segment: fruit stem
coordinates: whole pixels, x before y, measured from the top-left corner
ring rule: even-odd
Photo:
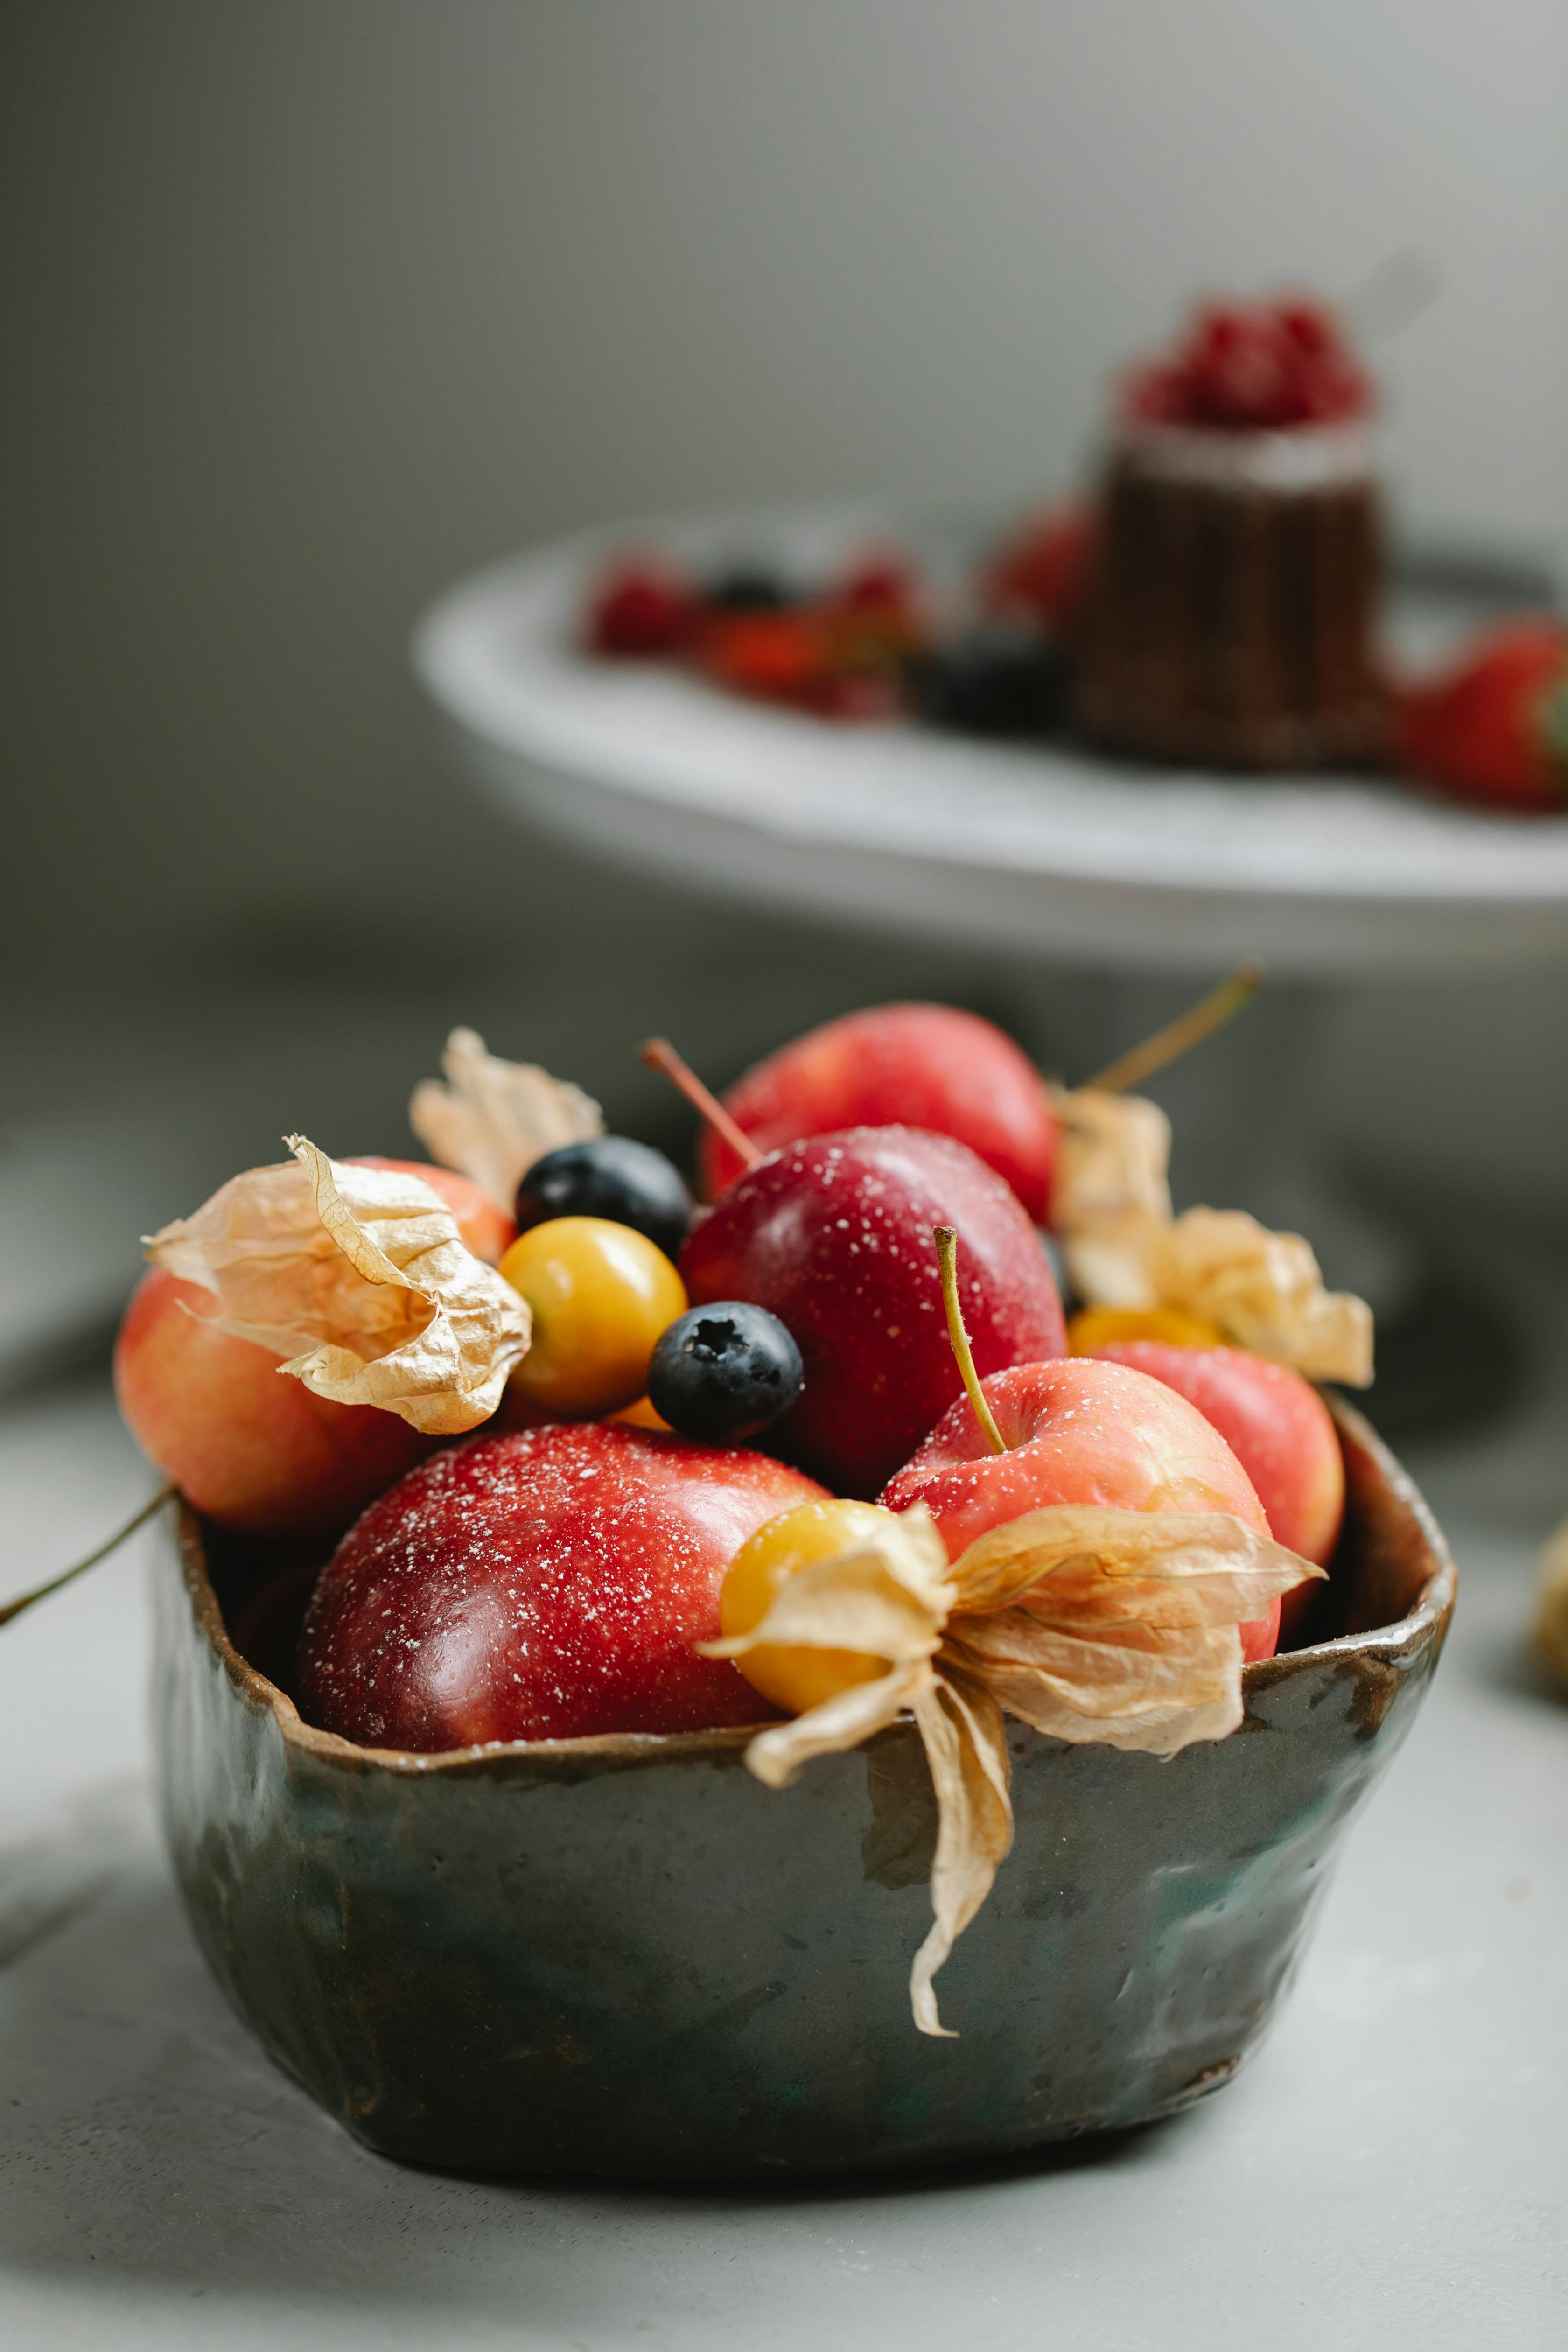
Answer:
[[[994,1453],[1001,1454],[1008,1451],[979,1380],[963,1319],[957,1281],[957,1234],[954,1227],[939,1225],[932,1228],[938,1260],[951,1344],[970,1404]]]
[[[174,1496],[178,1488],[172,1480],[163,1486],[108,1539],[79,1562],[0,1606],[0,1628],[11,1622],[35,1603],[53,1594],[108,1557]]]
[[[1259,959],[1248,959],[1196,1004],[1089,1080],[1085,1090],[1116,1093],[1129,1090],[1170,1064],[1228,1022],[1252,1000],[1265,983],[1267,968]]]
[[[668,1079],[748,1169],[756,1164],[764,1155],[666,1039],[655,1036],[645,1041],[639,1049],[639,1060]]]

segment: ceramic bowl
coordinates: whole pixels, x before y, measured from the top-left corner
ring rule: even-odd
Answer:
[[[200,1943],[232,2003],[274,2059],[360,2139],[389,2156],[448,2168],[727,2179],[948,2163],[1167,2116],[1226,2083],[1258,2044],[1289,1985],[1343,1830],[1406,1735],[1437,1659],[1455,1597],[1455,1568],[1415,1488],[1357,1414],[1336,1405],[1351,1499],[1333,1583],[1333,1637],[1245,1670],[1246,1720],[1237,1735],[1162,1761],[1010,1728],[1017,1837],[988,1901],[939,1979],[950,2042],[922,2038],[909,2017],[907,1970],[927,1927],[933,1810],[921,1748],[905,1722],[773,1793],[744,1769],[745,1731],[521,1743],[430,1756],[363,1748],[306,1726],[288,1696],[234,1647],[224,1617],[241,1571],[188,1511],[159,1582],[156,1715],[163,1808],[174,1865]],[[254,1615],[246,1644],[259,1657],[280,1635]]]

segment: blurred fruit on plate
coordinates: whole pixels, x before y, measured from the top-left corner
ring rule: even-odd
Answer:
[[[1568,625],[1553,614],[1529,614],[1502,622],[1468,644],[1437,676],[1404,686],[1395,697],[1394,728],[1397,764],[1409,777],[1479,803],[1525,812],[1561,813],[1568,804]]]

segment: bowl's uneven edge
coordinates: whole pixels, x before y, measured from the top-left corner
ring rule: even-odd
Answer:
[[[553,1765],[574,1777],[586,1765],[626,1769],[677,1758],[718,1756],[743,1748],[755,1733],[756,1725],[688,1733],[614,1734],[568,1739],[492,1743],[433,1753],[365,1747],[308,1725],[289,1696],[249,1664],[233,1645],[210,1579],[202,1527],[194,1509],[180,1500],[178,1541],[184,1578],[196,1621],[237,1692],[273,1713],[285,1744],[346,1769],[415,1775],[504,1771],[508,1765],[525,1765],[531,1776]],[[1394,1585],[1409,1570],[1411,1551],[1418,1545],[1431,1565],[1415,1603],[1380,1622],[1246,1666],[1242,1676],[1245,1698],[1310,1671],[1328,1657],[1394,1659],[1410,1654],[1447,1625],[1457,1591],[1457,1570],[1445,1538],[1416,1485],[1359,1412],[1331,1391],[1326,1399],[1340,1434],[1352,1507],[1370,1493],[1394,1504],[1393,1530],[1378,1530],[1391,1556],[1373,1571],[1381,1584]]]

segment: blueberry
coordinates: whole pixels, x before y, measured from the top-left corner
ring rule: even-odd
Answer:
[[[1046,731],[1064,715],[1068,671],[1062,651],[1026,625],[994,622],[979,625],[917,659],[910,666],[909,685],[914,710],[929,724],[950,730],[995,737],[1029,736]]]
[[[691,1308],[668,1326],[657,1343],[648,1368],[647,1394],[656,1410],[683,1436],[710,1443],[734,1444],[752,1437],[795,1402],[803,1385],[803,1362],[795,1339],[778,1318],[745,1302],[724,1302]]]
[[[703,585],[704,601],[712,609],[738,613],[784,610],[796,601],[795,590],[781,573],[760,563],[744,563],[727,568],[710,577]]]
[[[692,1197],[677,1170],[661,1153],[636,1140],[609,1135],[562,1147],[540,1158],[526,1172],[518,1189],[515,1213],[520,1232],[558,1216],[593,1216],[637,1229],[674,1260],[686,1236],[692,1218]]]

